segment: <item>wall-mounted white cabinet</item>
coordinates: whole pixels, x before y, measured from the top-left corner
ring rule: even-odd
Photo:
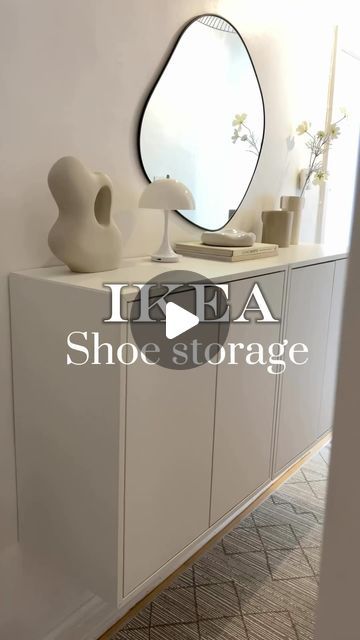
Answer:
[[[347,267],[347,260],[343,259],[335,262],[335,269],[330,318],[327,343],[325,369],[320,414],[320,418],[317,425],[316,436],[318,437],[327,431],[332,428],[333,420],[337,378],[337,370],[342,321],[343,308]]]
[[[316,439],[322,393],[322,388],[326,355],[327,341],[335,266],[334,261],[322,264],[298,268],[291,271],[288,292],[286,325],[285,332],[290,344],[303,343],[308,346],[309,354],[303,354],[309,360],[304,367],[288,367],[281,380],[281,401],[279,405],[278,437],[275,468],[278,472],[300,454]]]
[[[237,365],[229,365],[226,360],[219,366],[218,373],[215,415],[214,450],[212,484],[211,524],[213,524],[271,478],[271,460],[273,429],[274,425],[277,376],[269,374],[266,368],[247,364],[239,356]],[[240,314],[255,283],[259,284],[275,318],[282,318],[282,309],[285,273],[281,272],[256,278],[242,280],[231,284],[232,309],[236,318]],[[266,351],[270,344],[279,342],[282,323],[263,324],[252,321],[248,324],[231,323],[228,341],[234,343],[261,343]]]
[[[285,329],[286,339],[292,344],[299,342],[307,345],[309,353],[303,355],[309,360],[304,367],[288,367],[280,381],[279,411],[275,465],[275,471],[279,472],[308,448],[322,434],[331,428],[332,413],[335,393],[338,348],[342,311],[342,301],[345,283],[345,260],[341,260],[291,269],[289,276]]]
[[[208,364],[188,370],[178,371],[156,366],[150,366],[138,361],[127,369],[126,452],[124,527],[124,595],[130,593],[201,534],[208,529],[211,480],[214,401],[216,390],[216,367]],[[178,293],[168,299],[181,305]],[[217,342],[217,329],[214,324],[214,342]]]
[[[312,246],[281,250],[277,257],[234,264],[184,258],[176,267],[203,274],[207,278],[229,284],[234,315],[243,306],[255,281],[260,285],[274,316],[281,321],[268,324],[231,324],[227,342],[262,343],[266,351],[267,345],[284,339],[309,345],[309,363],[302,368],[289,365],[282,376],[270,375],[262,365],[245,365],[243,356],[236,364],[205,365],[181,372],[138,363],[131,366],[66,365],[66,338],[71,331],[99,332],[103,340],[115,346],[132,338],[126,323],[114,325],[102,322],[109,314],[109,292],[103,288],[103,282],[143,282],[161,273],[161,266],[145,260],[128,260],[121,269],[105,274],[74,275],[61,267],[29,271],[11,276],[11,298],[20,542],[60,563],[96,593],[120,607],[123,613],[187,559],[238,513],[271,482],[275,475],[305,452],[330,426],[336,375],[336,363],[341,317],[340,308],[345,279],[346,255]]]

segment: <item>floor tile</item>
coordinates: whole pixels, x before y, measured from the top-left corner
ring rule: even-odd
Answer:
[[[323,524],[325,519],[325,504],[321,504],[322,501],[318,501],[315,503],[309,504],[308,508],[305,506],[300,507],[296,506],[294,507],[297,514],[302,515],[308,513],[312,513],[318,523]]]
[[[224,618],[216,620],[204,621],[200,621],[200,634],[201,640],[247,640],[247,637],[244,625],[241,616],[229,618]]]
[[[292,504],[294,506],[308,506],[311,501],[315,498],[314,494],[308,482],[302,482],[304,483],[287,484],[287,483],[282,486],[275,492],[271,495],[275,504],[288,503]]]
[[[146,627],[145,629],[137,629],[129,630],[125,629],[115,634],[111,637],[111,640],[149,640],[149,631]]]
[[[287,612],[282,612],[278,613],[252,615],[244,617],[246,627],[248,632],[249,640],[297,640],[293,624],[289,615]]]
[[[193,568],[189,566],[183,573],[176,577],[174,581],[169,585],[168,589],[173,589],[181,587],[188,587],[193,585]]]
[[[300,545],[290,525],[278,525],[274,526],[262,527],[259,531],[265,550],[282,549],[290,549],[295,548]]]
[[[241,607],[243,614],[266,613],[287,609],[287,600],[282,592],[278,590],[277,583],[271,579],[267,579],[259,582],[252,582],[239,580],[236,584]]]
[[[276,584],[278,593],[281,593],[286,603],[286,609],[291,612],[301,612],[302,615],[308,616],[308,611],[314,611],[316,606],[318,594],[318,584],[315,577],[305,577],[279,581]]]
[[[270,568],[273,579],[277,580],[313,576],[313,572],[302,550],[298,548],[298,549],[270,551],[267,554]]]
[[[244,581],[251,582],[255,581],[259,582],[271,577],[268,565],[268,561],[265,553],[263,552],[254,552],[229,556],[229,564],[232,578],[236,583],[239,579],[243,583]]]
[[[319,523],[313,514],[309,513],[303,513],[296,522],[292,523],[291,527],[300,543],[303,548],[317,546],[321,545],[323,533],[323,525]]]
[[[284,610],[300,612],[314,609],[316,605],[318,589],[318,585],[315,577],[305,577],[286,580],[274,581],[268,579],[261,582],[252,583],[246,582],[236,584],[241,605],[242,612],[245,614],[275,612],[280,610]]]
[[[194,592],[194,588],[182,588],[166,590],[157,597],[152,604],[151,626],[171,624],[196,622],[197,618],[196,614]]]
[[[319,453],[315,456],[302,467],[303,472],[305,477],[308,481],[324,479],[327,477],[329,469],[328,465]]]
[[[236,529],[241,528],[239,529],[246,528],[253,528],[256,526],[255,525],[252,513],[251,515],[250,513],[249,515],[242,519],[239,524],[238,524],[233,528]]]
[[[297,633],[298,640],[314,640],[315,618],[315,610],[307,610],[309,611],[295,612],[291,612],[290,615]]]
[[[306,480],[301,469],[294,474],[287,480],[286,484],[292,484],[300,482],[305,482]]]
[[[212,550],[199,559],[194,565],[195,584],[199,585],[220,582],[229,580],[230,570],[229,561],[231,556],[226,556],[223,550],[219,547]]]
[[[198,640],[200,639],[198,627],[198,623],[191,623],[193,624],[168,625],[157,627],[151,628],[150,633],[150,640]]]
[[[320,454],[324,461],[328,464],[330,464],[331,452],[331,446],[329,444],[320,451]]]
[[[291,504],[296,513],[314,513],[315,517],[323,519],[325,509],[324,500],[316,496],[309,483],[298,483],[296,484],[288,485],[286,484],[273,494],[273,499],[276,504]]]
[[[217,618],[225,616],[231,616],[240,615],[239,603],[237,593],[233,582],[196,587],[196,599],[199,618]]]
[[[254,511],[254,521],[258,527],[272,525],[289,524],[294,517],[295,512],[290,504],[279,504],[275,505],[269,498]]]
[[[148,627],[150,622],[150,605],[149,605],[143,609],[133,618],[126,624],[125,629],[128,630],[140,628],[144,627]]]
[[[306,555],[307,559],[311,566],[315,574],[320,574],[321,554],[321,548],[319,547],[311,547],[313,548],[308,548],[304,549],[304,554]]]
[[[263,548],[261,540],[257,531],[255,528],[243,528],[241,529],[236,529],[224,536],[223,541],[224,550],[226,554],[250,552],[253,551],[261,551]]]
[[[318,498],[322,500],[326,500],[327,493],[328,481],[326,480],[320,480],[316,481],[313,481],[309,483],[313,491]]]

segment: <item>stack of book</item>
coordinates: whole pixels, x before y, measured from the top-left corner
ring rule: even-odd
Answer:
[[[201,242],[177,242],[175,250],[182,255],[201,258],[215,259],[232,262],[276,256],[278,253],[278,245],[274,244],[260,243],[255,243],[249,247],[244,247],[214,246],[202,244]]]

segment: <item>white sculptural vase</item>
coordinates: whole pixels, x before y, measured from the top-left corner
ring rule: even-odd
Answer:
[[[121,259],[121,233],[111,217],[112,191],[112,184],[110,178],[103,173],[90,171],[77,159],[73,157],[63,157],[56,162],[51,169],[48,176],[48,184],[51,192],[59,208],[59,215],[49,233],[48,240],[49,246],[53,253],[73,271],[87,273],[104,271],[116,269],[120,265]]]

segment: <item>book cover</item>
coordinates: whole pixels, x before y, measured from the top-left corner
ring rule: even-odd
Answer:
[[[228,261],[238,261],[254,258],[276,256],[278,253],[278,245],[263,243],[254,243],[254,245],[250,247],[241,247],[215,246],[205,245],[199,242],[178,242],[176,245],[175,250],[181,254],[196,257],[204,257],[212,259],[220,259]]]

